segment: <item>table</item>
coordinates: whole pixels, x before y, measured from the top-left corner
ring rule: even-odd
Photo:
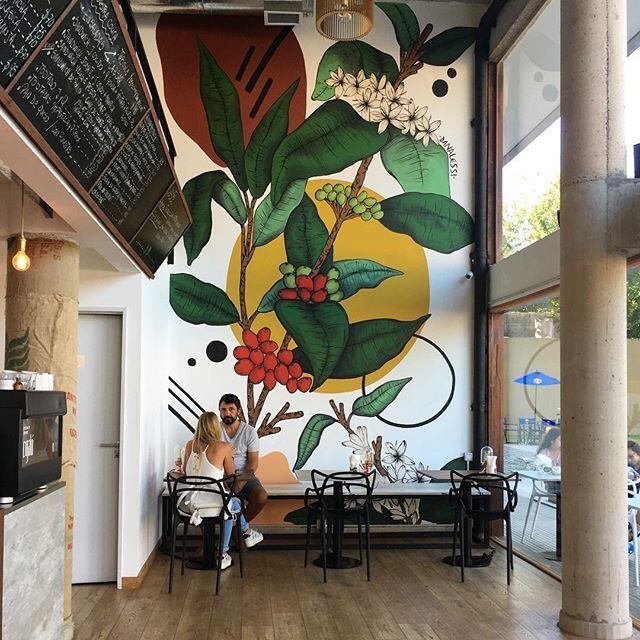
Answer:
[[[636,518],[637,511],[640,511],[640,496],[636,495],[628,498],[628,507],[633,513],[631,521],[633,537],[634,553],[635,577],[635,583],[636,587],[640,586],[640,574],[639,565],[640,561],[639,558],[640,552],[638,548],[638,530]]]
[[[559,490],[556,496],[556,547],[555,552],[541,554],[547,559],[556,561],[560,561],[562,556],[561,549],[562,530],[561,527],[561,494]],[[534,470],[517,471],[521,477],[528,478],[533,482],[537,481],[556,482],[561,482],[561,474]]]

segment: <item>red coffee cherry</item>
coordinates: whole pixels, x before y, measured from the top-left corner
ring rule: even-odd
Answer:
[[[311,293],[310,289],[302,288],[298,290],[298,295],[301,300],[308,303],[311,297]]]
[[[271,336],[271,332],[270,328],[266,327],[264,327],[258,331],[257,338],[260,343],[264,342],[265,341],[270,340]]]
[[[312,294],[311,298],[312,302],[316,303],[320,303],[325,302],[328,296],[328,292],[324,289],[321,289],[321,290],[316,291]]]
[[[241,359],[235,364],[234,369],[239,375],[243,376],[247,376],[252,370],[254,366],[252,362],[248,359]]]
[[[287,384],[289,377],[288,367],[283,364],[278,364],[275,369],[274,372],[275,377],[278,382],[283,385]]]
[[[302,377],[297,380],[297,387],[299,391],[303,392],[307,392],[310,388],[312,384],[312,379],[309,377]]]
[[[249,381],[253,383],[253,384],[257,384],[261,383],[264,379],[266,373],[264,368],[260,366],[254,368],[249,374]]]
[[[301,366],[298,362],[294,362],[288,367],[288,371],[291,376],[296,379],[300,378],[300,376],[302,376],[303,371]]]
[[[269,390],[273,390],[276,385],[276,379],[273,371],[267,370],[265,374],[264,381],[264,386]]]
[[[259,342],[257,337],[255,333],[248,329],[244,329],[242,334],[242,338],[245,345],[251,349],[257,349],[259,346]]]
[[[313,290],[318,291],[322,289],[326,286],[328,279],[327,275],[323,274],[317,274],[313,279]]]
[[[274,353],[269,353],[264,356],[263,367],[268,371],[273,371],[278,364],[278,360]]]
[[[293,351],[286,349],[279,352],[277,357],[279,361],[288,366],[293,362]]]
[[[305,288],[313,291],[313,286],[314,284],[312,278],[309,276],[300,275],[296,277],[296,284],[298,288]]]
[[[295,378],[291,378],[287,381],[286,386],[289,393],[294,393],[297,389],[297,381]]]
[[[275,352],[278,348],[278,347],[277,343],[271,340],[267,340],[265,341],[260,343],[260,349],[261,349],[263,353],[271,353]]]
[[[279,291],[279,297],[284,300],[293,300],[297,299],[298,294],[296,289],[283,289]]]
[[[250,349],[243,345],[234,348],[233,353],[234,357],[239,360],[244,359],[248,359],[250,355]]]
[[[259,349],[254,349],[253,351],[252,349],[250,356],[250,360],[256,365],[262,365],[264,360],[264,356],[263,352]]]

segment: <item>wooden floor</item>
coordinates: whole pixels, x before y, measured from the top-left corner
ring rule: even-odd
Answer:
[[[572,637],[559,631],[556,624],[560,601],[560,583],[517,558],[512,586],[507,588],[504,553],[498,548],[491,567],[468,570],[464,584],[459,582],[459,570],[442,564],[443,550],[373,550],[372,582],[367,583],[363,568],[329,572],[329,583],[322,584],[322,570],[313,566],[302,568],[303,553],[290,551],[253,551],[246,554],[245,577],[241,579],[236,565],[224,572],[220,596],[214,597],[215,572],[189,571],[175,577],[173,594],[167,594],[168,558],[159,555],[140,590],[121,592],[112,585],[90,585],[73,587],[73,607],[77,640],[123,639],[132,640],[338,640],[469,640],[483,638],[502,640],[552,640]]]

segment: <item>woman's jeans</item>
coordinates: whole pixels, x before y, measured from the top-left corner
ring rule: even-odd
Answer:
[[[235,514],[239,514],[241,507],[239,499],[236,497],[231,497],[228,507],[230,512],[235,515],[233,519],[230,518],[224,521],[223,540],[223,553],[228,553],[230,542],[233,526],[237,517]],[[248,530],[249,526],[244,516],[240,516],[240,527],[243,532]]]

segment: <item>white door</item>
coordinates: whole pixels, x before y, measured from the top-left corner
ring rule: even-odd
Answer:
[[[119,461],[122,320],[121,315],[80,314],[78,330],[78,429],[77,462],[75,481],[72,583],[114,582],[117,578]]]

